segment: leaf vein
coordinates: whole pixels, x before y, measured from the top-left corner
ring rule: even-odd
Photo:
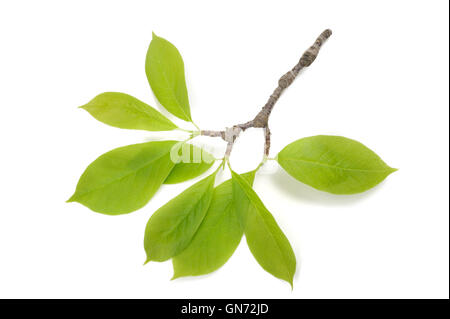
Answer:
[[[290,161],[294,161],[303,162],[308,164],[321,166],[329,168],[352,171],[366,172],[373,173],[384,172],[388,172],[392,170],[393,169],[387,168],[389,169],[365,169],[347,168],[320,162],[302,159],[296,158],[283,157],[282,159],[285,160]]]

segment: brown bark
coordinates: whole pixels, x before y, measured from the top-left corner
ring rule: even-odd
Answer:
[[[305,51],[296,65],[279,79],[277,88],[273,92],[264,106],[254,119],[245,123],[236,125],[223,131],[200,131],[201,135],[216,137],[220,137],[228,142],[225,156],[229,157],[234,143],[240,132],[252,127],[259,128],[263,128],[265,139],[264,156],[268,157],[270,149],[270,136],[271,134],[268,125],[269,118],[274,106],[285,89],[290,86],[302,69],[311,65],[317,57],[321,47],[326,40],[333,34],[329,28],[321,33],[312,46]]]

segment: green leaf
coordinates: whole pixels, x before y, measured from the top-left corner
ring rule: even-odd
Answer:
[[[146,263],[150,261],[165,261],[180,253],[188,246],[199,227],[209,207],[213,194],[216,172],[190,187],[160,208],[153,214],[149,220],[145,231],[144,246],[147,255],[147,259]]]
[[[107,92],[98,95],[88,103],[80,107],[90,113],[96,119],[104,123],[118,128],[154,131],[169,131],[177,128],[177,126],[159,112],[150,106],[131,96],[123,93],[113,92]]]
[[[213,165],[215,160],[212,155],[201,148],[187,143],[183,143],[177,155],[178,155],[176,159],[174,158],[174,154],[172,152],[172,160],[173,160],[177,160],[176,164],[169,175],[164,182],[166,184],[174,184],[183,182],[194,178],[201,175],[209,169]]]
[[[262,268],[276,277],[286,281],[293,285],[293,278],[296,268],[296,261],[294,253],[288,240],[277,224],[274,218],[264,205],[247,181],[239,175],[232,171],[233,190],[234,194],[239,193],[242,195],[236,205],[238,209],[238,214],[245,215],[245,234],[248,246],[253,255]]]
[[[174,274],[173,279],[185,276],[195,276],[202,275],[213,272],[225,264],[227,260],[231,257],[238,245],[243,235],[244,230],[234,204],[233,197],[232,180],[230,179],[221,184],[215,188],[211,204],[203,221],[188,247],[178,255],[173,258],[173,262]],[[242,175],[252,185],[256,170]]]
[[[178,142],[174,141],[159,141],[138,144],[117,148],[102,155],[89,165],[80,178],[74,194],[67,202],[78,202],[97,212],[112,215],[129,213],[143,207],[155,193],[167,177],[175,164],[170,159],[170,150]]]
[[[373,187],[382,181],[390,174],[397,170],[388,166],[379,156],[362,144],[358,142],[344,137],[319,135],[300,139],[286,146],[277,156],[277,160],[282,167],[292,176],[298,180],[315,188],[324,191],[336,194],[351,194],[363,192]]]
[[[176,47],[166,40],[157,36],[153,32],[153,37],[148,50],[146,58],[146,63],[145,67],[147,78],[154,93],[159,102],[171,113],[181,119],[188,121],[192,121],[191,116],[187,90],[185,80],[184,64],[181,56]]]

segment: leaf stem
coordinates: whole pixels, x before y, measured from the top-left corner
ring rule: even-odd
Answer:
[[[174,130],[184,131],[183,132],[191,133],[191,134],[195,131],[185,129],[183,128],[178,127]]]
[[[221,168],[224,169],[226,160],[225,157],[221,159],[222,161],[220,165],[218,167],[214,173],[217,173]]]
[[[201,131],[201,130],[197,124],[192,121],[191,122],[195,127],[197,130],[197,131]]]

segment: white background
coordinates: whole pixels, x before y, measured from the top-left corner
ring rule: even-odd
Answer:
[[[449,298],[449,277],[448,36],[448,1],[224,1],[109,1],[0,1],[0,98],[1,125],[0,230],[0,297],[204,298]],[[254,187],[291,242],[298,261],[293,292],[288,284],[263,271],[252,257],[244,240],[225,267],[207,276],[171,281],[172,263],[150,263],[144,267],[143,233],[149,216],[169,199],[193,183],[163,187],[145,208],[128,215],[113,217],[94,213],[78,203],[65,204],[85,167],[99,155],[115,147],[160,138],[161,134],[117,129],[102,124],[78,107],[103,91],[125,92],[157,107],[144,72],[145,55],[153,31],[176,45],[184,58],[193,119],[204,129],[219,129],[251,119],[267,100],[281,75],[295,65],[303,52],[326,27],[334,32],[311,67],[304,71],[278,101],[270,120],[273,135],[271,156],[295,139],[316,134],[336,134],[359,140],[379,154],[388,164],[399,169],[376,188],[360,195],[338,196],[319,192],[294,180],[272,162],[258,174]],[[254,167],[261,160],[263,140],[261,131],[251,130],[242,135],[233,152],[232,164],[239,173]],[[223,152],[223,141],[202,137],[197,142]],[[171,137],[184,138],[183,134],[170,133]]]

